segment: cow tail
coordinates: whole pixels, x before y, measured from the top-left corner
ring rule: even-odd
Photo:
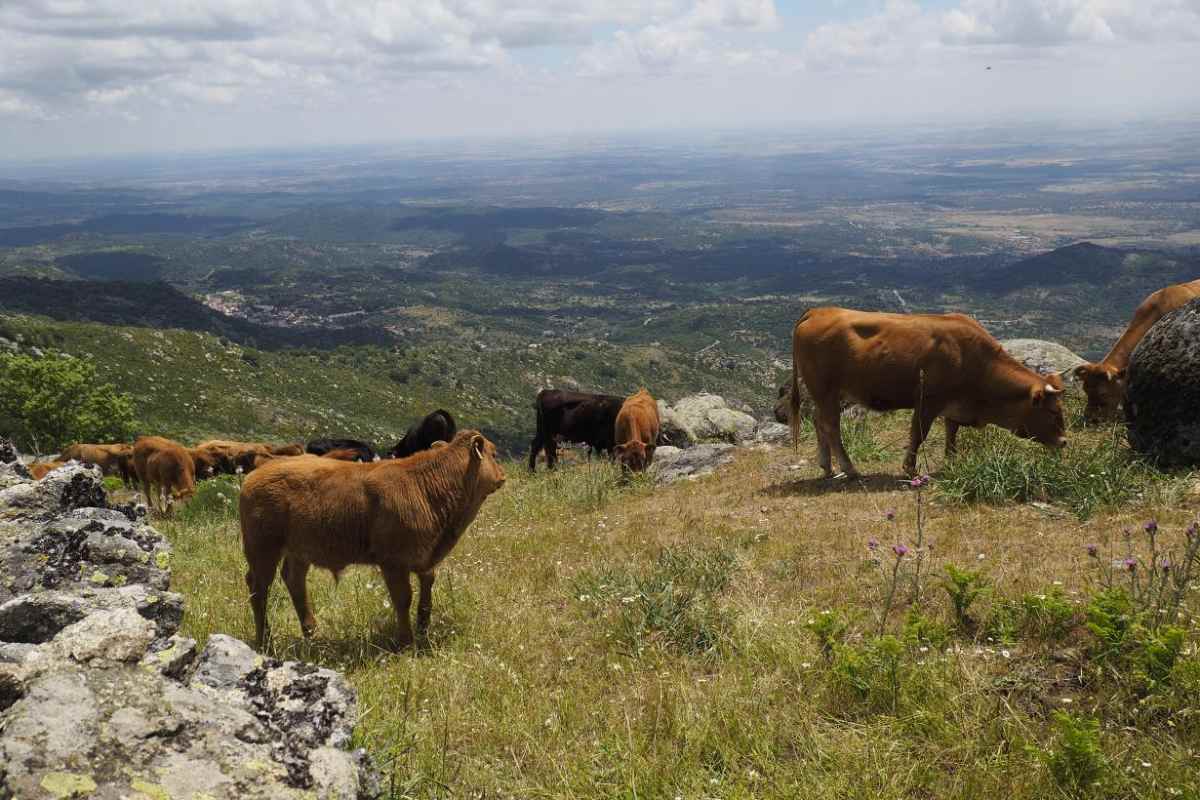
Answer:
[[[793,357],[789,404],[789,424],[793,448],[799,448],[801,420],[800,418],[799,359],[795,327],[793,333]],[[797,329],[807,318],[809,313],[807,310],[796,324]]]

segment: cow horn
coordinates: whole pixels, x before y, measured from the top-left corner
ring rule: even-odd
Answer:
[[[1064,390],[1056,388],[1048,382],[1045,386],[1045,390],[1047,393],[1052,395],[1061,394]]]
[[[484,444],[485,440],[482,434],[476,434],[472,439],[472,451],[476,457],[482,458],[484,451]]]

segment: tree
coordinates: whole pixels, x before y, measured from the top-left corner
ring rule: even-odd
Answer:
[[[100,382],[93,364],[73,357],[49,355],[39,358],[24,355],[0,354],[0,432],[15,438],[18,446],[38,452],[51,452],[73,442],[123,441],[131,434],[134,423],[132,398],[126,393],[118,392],[112,384]]]

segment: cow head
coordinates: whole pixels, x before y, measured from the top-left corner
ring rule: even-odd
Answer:
[[[645,470],[649,463],[649,453],[645,444],[637,440],[617,445],[613,449],[615,459],[623,467],[635,472],[640,472]]]
[[[478,488],[484,498],[501,488],[505,482],[506,476],[502,467],[496,459],[496,448],[494,444],[480,433],[474,433],[471,437],[469,448],[471,464],[477,467],[478,483]]]
[[[773,410],[776,421],[782,424],[788,424],[790,420],[790,405],[791,399],[790,386],[785,384],[778,387],[778,396]]]
[[[1025,395],[1017,401],[1015,424],[1012,429],[1016,435],[1037,441],[1046,446],[1060,448],[1066,446],[1065,423],[1061,399],[1063,392],[1061,378],[1055,374],[1048,376],[1039,376],[1039,382],[1033,385]]]
[[[1122,368],[1117,368],[1104,363],[1087,363],[1077,367],[1073,374],[1082,385],[1087,396],[1087,405],[1085,411],[1085,420],[1089,425],[1115,419],[1117,415],[1117,411],[1124,398],[1126,389],[1126,371]]]

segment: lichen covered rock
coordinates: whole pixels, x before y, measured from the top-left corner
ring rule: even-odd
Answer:
[[[168,591],[170,547],[133,512],[109,509],[96,470],[72,465],[38,484],[15,475],[0,493],[0,654],[0,797],[27,798],[320,798],[356,800],[378,796],[377,778],[364,753],[348,749],[357,713],[354,691],[339,673],[310,665],[264,659],[238,640],[215,634],[199,654],[195,642],[177,633],[183,614],[183,598]]]
[[[1163,466],[1200,466],[1200,299],[1194,301],[1164,316],[1151,328],[1133,351],[1127,371],[1127,391],[1124,405],[1127,419],[1129,440],[1134,449],[1154,459]]]
[[[1086,362],[1083,358],[1062,345],[1055,342],[1035,339],[1008,339],[1000,342],[1001,346],[1015,358],[1029,368],[1042,374],[1060,373],[1070,379],[1072,369]]]
[[[722,396],[703,393],[682,398],[669,409],[681,426],[690,431],[695,441],[714,441],[737,443],[752,440],[757,426],[757,421],[749,414],[731,407]]]

